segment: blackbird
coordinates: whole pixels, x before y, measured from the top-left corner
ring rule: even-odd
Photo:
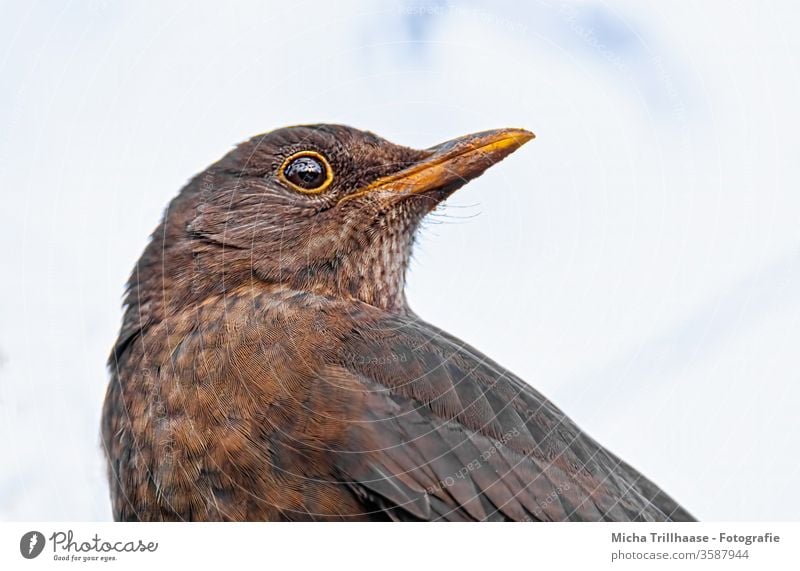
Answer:
[[[584,433],[560,410],[528,384],[459,339],[420,319],[409,307],[403,290],[415,233],[423,218],[457,189],[534,137],[522,129],[501,129],[471,134],[422,151],[395,145],[371,133],[336,125],[309,125],[284,128],[249,139],[193,179],[174,198],[129,278],[122,328],[109,360],[111,378],[103,408],[102,439],[108,461],[113,515],[116,520],[504,520],[527,521],[594,520],[692,520],[692,516],[649,480]]]

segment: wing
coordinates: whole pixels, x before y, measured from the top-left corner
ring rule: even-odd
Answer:
[[[631,521],[693,521],[691,515],[651,482],[581,431],[567,416],[533,388],[468,345],[417,318],[382,315],[360,315],[346,333],[340,333],[336,361],[319,374],[340,386],[357,386],[364,395],[356,417],[348,425],[345,452],[339,455],[336,466],[341,478],[365,504],[399,520]]]

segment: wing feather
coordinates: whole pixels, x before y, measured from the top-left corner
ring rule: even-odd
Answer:
[[[350,375],[367,396],[361,407],[362,417],[348,429],[353,443],[361,443],[342,455],[338,468],[358,493],[390,508],[392,519],[441,520],[617,520],[692,520],[691,515],[646,478],[587,436],[562,412],[536,390],[471,347],[415,317],[383,316],[368,327],[351,327],[340,337],[349,358],[338,361],[336,375]]]

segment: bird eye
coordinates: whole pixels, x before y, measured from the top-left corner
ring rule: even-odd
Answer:
[[[332,182],[333,174],[327,161],[321,154],[311,151],[303,151],[288,158],[281,167],[280,177],[285,182],[299,192],[316,194],[325,190]]]

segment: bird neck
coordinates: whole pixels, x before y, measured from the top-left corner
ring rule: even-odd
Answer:
[[[223,259],[220,252],[214,247],[207,248],[203,253],[187,248],[185,243],[178,241],[179,246],[173,246],[164,237],[165,229],[163,224],[156,232],[133,272],[129,284],[123,330],[133,330],[157,323],[188,308],[201,304],[208,298],[223,295],[249,283],[267,293],[273,289],[303,291],[332,298],[362,302],[391,313],[406,315],[410,313],[404,290],[413,237],[412,233],[384,234],[366,247],[339,255],[326,263],[314,263],[298,271],[282,270],[280,281],[251,267],[252,258],[249,252],[228,252]]]
[[[362,252],[358,255],[345,258],[339,271],[333,293],[338,296],[352,298],[392,313],[407,313],[408,307],[404,289],[410,247],[401,243],[381,244]]]

